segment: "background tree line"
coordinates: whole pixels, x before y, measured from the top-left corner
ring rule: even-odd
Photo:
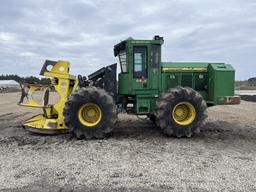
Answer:
[[[248,79],[248,81],[249,85],[254,86],[256,86],[256,77],[255,77]]]
[[[0,75],[0,80],[14,80],[19,83],[35,83],[39,84],[48,85],[50,84],[50,78],[40,78],[33,76],[25,77],[21,77],[17,75],[9,74],[11,75]]]

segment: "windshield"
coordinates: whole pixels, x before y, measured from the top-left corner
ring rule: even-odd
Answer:
[[[126,50],[120,50],[118,54],[119,59],[122,72],[127,72],[127,54]]]

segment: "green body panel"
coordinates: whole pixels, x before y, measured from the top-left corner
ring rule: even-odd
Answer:
[[[221,104],[222,104],[224,100],[223,96],[234,96],[235,92],[235,71],[233,67],[229,64],[217,64],[213,65],[210,65],[208,68],[209,78],[208,82],[209,86],[208,93],[209,91],[209,97],[208,99],[210,103],[211,101],[214,105]]]
[[[190,87],[199,92],[204,98],[209,106],[223,104],[225,96],[234,96],[235,75],[235,71],[231,65],[222,63],[191,62],[161,62],[161,46],[163,43],[163,39],[153,40],[135,40],[131,38],[124,41],[127,53],[126,62],[127,60],[127,71],[119,73],[118,90],[118,94],[126,96],[133,96],[135,99],[135,104],[133,113],[140,114],[150,114],[154,111],[157,98],[164,92],[169,89],[177,86]],[[134,76],[134,57],[135,57],[133,53],[134,47],[144,47],[147,51],[146,59],[147,73],[145,77],[139,78]],[[160,48],[153,51],[153,46]]]
[[[127,94],[131,93],[132,87],[132,83],[130,79],[130,75],[127,73],[120,73],[118,76],[118,93],[121,94]]]

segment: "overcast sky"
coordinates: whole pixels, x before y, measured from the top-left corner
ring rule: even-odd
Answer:
[[[252,76],[256,76],[256,0],[168,0],[164,1],[148,0],[91,0],[14,0],[1,0],[0,9],[0,74],[15,73],[24,76],[38,74],[46,58],[54,60],[61,59],[71,61],[71,73],[87,75],[99,68],[117,61],[113,54],[113,45],[128,37],[150,39],[156,34],[163,36],[165,40],[162,61],[199,61],[232,63],[236,70],[236,79],[246,79]]]

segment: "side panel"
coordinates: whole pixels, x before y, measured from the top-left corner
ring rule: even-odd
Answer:
[[[156,103],[156,99],[159,97],[155,97],[152,95],[137,95],[136,97],[136,101],[135,105],[136,109],[136,114],[142,114],[140,115],[152,113],[154,111]]]
[[[200,66],[193,68],[193,64],[191,67],[177,68],[170,68],[170,70],[163,70],[161,79],[162,81],[162,93],[170,88],[178,86],[186,87],[190,87],[199,92],[205,99],[209,106],[221,104],[225,104],[226,97],[234,97],[235,75],[235,71],[231,65],[222,63],[214,63],[207,66],[206,70],[194,70],[200,67]]]
[[[162,73],[162,92],[164,92],[169,89],[177,86],[188,87],[190,87],[197,91],[203,96],[205,100],[208,100],[208,72],[206,71],[186,71],[188,72],[182,71],[173,71],[169,72],[166,72]]]
[[[234,96],[235,78],[235,71],[234,69],[231,65],[227,64],[210,64],[209,67],[209,101],[210,101],[215,105],[219,104],[223,104],[225,99],[224,97],[227,96]]]
[[[118,78],[118,94],[123,95],[129,95],[131,93],[132,89],[132,83],[130,79],[130,74],[128,73],[119,73]]]

